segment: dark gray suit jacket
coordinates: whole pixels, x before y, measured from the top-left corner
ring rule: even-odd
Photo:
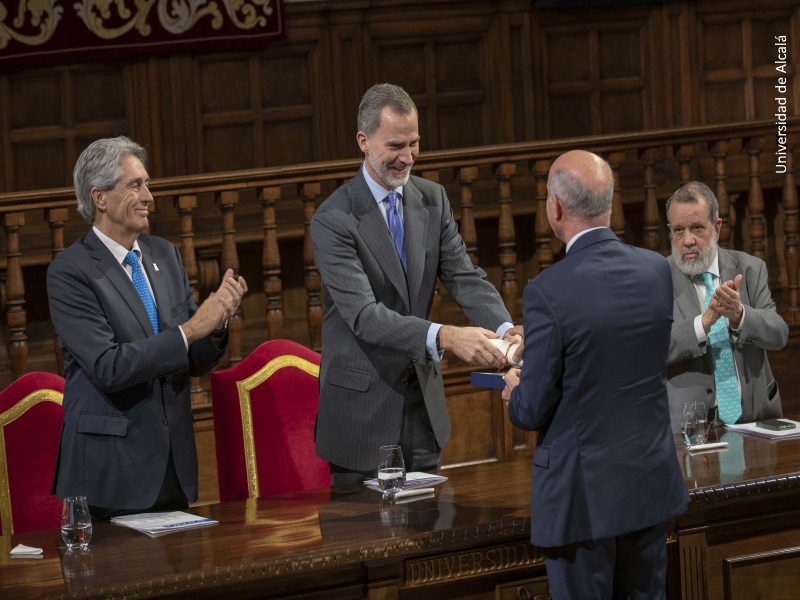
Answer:
[[[92,230],[56,257],[48,268],[47,285],[51,318],[62,345],[65,367],[64,419],[54,487],[58,497],[86,495],[90,505],[115,509],[145,509],[154,503],[164,478],[170,447],[182,489],[190,502],[197,499],[197,460],[190,403],[189,375],[199,375],[211,369],[224,351],[228,335],[206,338],[191,345],[188,354],[179,327],[198,310],[177,248],[166,240],[146,235],[138,236],[143,265],[152,286],[159,314],[161,333],[155,335],[143,304],[127,273]]]
[[[723,281],[733,280],[738,273],[743,275],[740,291],[741,300],[745,307],[745,318],[740,332],[730,332],[742,396],[742,414],[739,423],[751,422],[760,419],[782,417],[782,411],[778,386],[771,372],[767,356],[767,350],[778,350],[784,347],[788,338],[788,326],[777,312],[769,288],[766,264],[760,259],[739,251],[719,249],[720,276]],[[709,409],[716,403],[712,360],[706,345],[698,345],[694,329],[694,318],[703,311],[690,277],[679,270],[671,256],[667,259],[671,268],[674,294],[673,323],[668,363],[668,387],[672,428],[675,433],[679,431],[681,414],[685,403],[690,400],[703,400]]]
[[[466,252],[443,187],[415,176],[403,187],[403,214],[408,274],[406,278],[385,221],[360,169],[354,178],[334,192],[317,210],[310,224],[316,262],[324,284],[324,306],[320,382],[320,404],[316,431],[317,455],[343,468],[364,471],[376,468],[379,446],[399,441],[405,389],[403,382],[411,368],[416,368],[437,443],[444,447],[451,433],[439,363],[430,359],[426,352],[426,340],[437,275],[447,291],[476,325],[495,331],[504,322],[512,321],[499,294],[481,269],[473,266]]]

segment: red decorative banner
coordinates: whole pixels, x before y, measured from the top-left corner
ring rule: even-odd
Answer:
[[[2,0],[0,4],[0,68],[98,60],[123,59],[142,54],[240,50],[257,48],[284,36],[282,0]]]

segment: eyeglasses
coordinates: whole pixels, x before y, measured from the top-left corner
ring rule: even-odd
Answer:
[[[689,227],[689,230],[693,236],[702,238],[706,236],[706,231],[710,228],[701,224],[694,224]],[[680,226],[668,226],[672,236],[676,240],[681,240],[684,236],[687,230],[687,228]]]

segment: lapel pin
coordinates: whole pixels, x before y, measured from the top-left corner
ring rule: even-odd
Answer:
[[[155,271],[159,271],[159,269],[156,263],[154,261],[153,266],[153,267]]]

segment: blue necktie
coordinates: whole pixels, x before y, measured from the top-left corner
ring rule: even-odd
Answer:
[[[720,418],[725,424],[735,423],[742,414],[740,393],[736,374],[733,354],[729,338],[727,323],[725,317],[721,317],[712,325],[708,338],[711,349],[714,369],[717,403]],[[705,294],[704,311],[708,307],[715,290],[712,281],[712,274],[707,272],[697,276],[702,282],[705,288]]]
[[[404,271],[406,270],[406,257],[404,245],[404,234],[403,223],[398,211],[397,204],[400,199],[400,195],[393,191],[385,198],[388,204],[387,217],[389,230],[395,247],[402,264]]]
[[[159,333],[159,323],[157,311],[154,301],[147,284],[136,252],[131,251],[126,254],[125,262],[132,267],[132,281],[137,291],[143,302],[153,328],[155,333]]]

